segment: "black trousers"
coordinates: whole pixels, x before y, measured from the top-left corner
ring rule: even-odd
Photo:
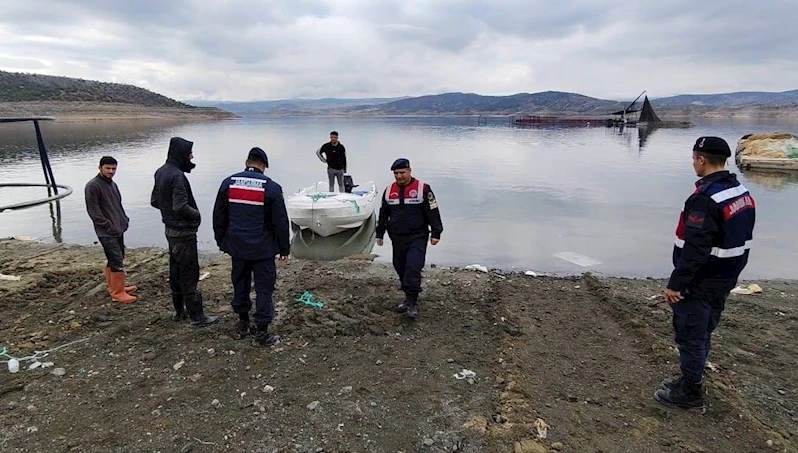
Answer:
[[[231,276],[234,289],[232,304],[233,310],[240,315],[248,314],[252,305],[250,297],[252,279],[254,275],[256,298],[256,308],[254,316],[254,323],[260,330],[272,323],[275,314],[273,297],[276,280],[276,264],[274,258],[263,260],[246,260],[233,258]]]
[[[194,235],[183,237],[167,237],[169,248],[169,279],[173,300],[176,308],[184,304],[191,311],[193,302],[197,301],[197,287],[199,279],[199,265],[197,241],[197,237]]]
[[[110,267],[112,272],[124,272],[124,267],[123,263],[125,254],[125,247],[123,237],[119,237],[98,237],[98,239],[103,248],[107,261],[107,266]]]
[[[421,290],[421,276],[422,270],[425,264],[425,259],[428,237],[426,234],[421,236],[391,236],[393,251],[393,265],[397,273],[400,280],[402,289],[411,300],[416,300]]]
[[[671,305],[673,312],[673,323],[675,338],[679,351],[679,361],[683,376],[691,383],[701,383],[711,345],[711,335],[720,322],[721,315],[725,304],[725,296],[701,296],[697,297],[689,294],[681,301]]]

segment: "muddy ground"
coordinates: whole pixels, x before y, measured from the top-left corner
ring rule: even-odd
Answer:
[[[130,305],[111,303],[105,288],[101,248],[0,240],[0,273],[22,277],[20,281],[0,280],[0,343],[16,358],[81,340],[41,358],[54,366],[29,370],[27,360],[17,375],[0,368],[0,451],[155,452],[548,452],[798,452],[798,359],[796,282],[760,281],[761,295],[733,295],[714,339],[706,388],[709,411],[704,415],[661,407],[651,398],[660,381],[677,370],[668,306],[661,301],[663,281],[594,277],[538,277],[438,268],[426,268],[419,320],[412,324],[391,311],[402,298],[391,268],[365,260],[349,259],[332,263],[295,260],[279,267],[277,331],[283,336],[281,344],[267,349],[230,337],[237,317],[230,309],[229,257],[204,255],[202,271],[211,275],[200,282],[209,312],[222,317],[220,324],[201,329],[170,321],[166,252],[159,249],[134,249],[128,255],[129,281],[139,286],[139,301]],[[296,301],[307,290],[327,305],[319,310]],[[465,369],[476,373],[472,381],[453,377]]]

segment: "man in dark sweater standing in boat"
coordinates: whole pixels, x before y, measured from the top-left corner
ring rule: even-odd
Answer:
[[[136,292],[136,286],[125,286],[126,275],[124,269],[125,246],[123,236],[129,225],[129,219],[122,205],[120,191],[113,179],[117,169],[117,162],[112,156],[105,156],[100,159],[99,166],[99,173],[86,184],[84,192],[87,211],[93,223],[95,231],[105,253],[107,260],[104,270],[106,281],[112,301],[124,303],[133,303],[138,299],[127,293]]]
[[[328,166],[327,170],[329,183],[329,191],[334,193],[334,184],[337,179],[340,192],[345,192],[344,185],[344,175],[347,169],[346,152],[344,145],[338,141],[338,132],[333,130],[330,134],[330,142],[323,144],[316,152],[317,157]]]

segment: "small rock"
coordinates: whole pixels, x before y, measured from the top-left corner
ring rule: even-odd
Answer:
[[[339,395],[348,394],[352,392],[353,391],[353,387],[351,386],[345,386],[340,390]]]
[[[182,368],[185,363],[184,359],[179,361],[173,365],[173,369],[176,371]]]
[[[63,368],[56,368],[50,373],[56,376],[64,376],[66,373],[65,369]]]
[[[183,446],[182,450],[181,448],[181,453],[188,453],[193,450],[195,446],[194,443],[190,442]]]
[[[161,412],[157,409],[156,409],[152,411],[151,414],[152,415],[157,417],[161,415]]]
[[[269,394],[273,392],[275,390],[273,386],[269,385],[265,385],[263,389],[263,392]]]
[[[577,402],[578,400],[578,398],[572,395],[568,395],[567,398],[568,401],[571,402]]]
[[[52,362],[45,362],[41,364],[41,368],[46,369],[54,366],[54,363]]]
[[[384,362],[381,360],[377,360],[376,363],[376,365],[380,365]]]
[[[196,382],[200,380],[201,378],[201,374],[198,373],[193,375],[189,378],[192,382]]]
[[[38,432],[38,428],[34,426],[30,426],[32,427],[28,427],[27,430],[28,433],[34,433]]]
[[[505,381],[506,380],[501,377],[497,377],[496,379],[496,383],[499,384],[503,384]]]
[[[785,395],[788,393],[785,390],[779,389],[778,392],[781,395]]]
[[[554,450],[561,451],[564,447],[565,446],[561,443],[559,442],[555,442],[551,444],[551,446]]]
[[[447,363],[454,363],[454,359],[450,358],[448,360],[447,358]]]
[[[314,401],[307,405],[307,409],[310,410],[314,410],[319,406],[320,402],[318,401]]]
[[[217,407],[221,405],[220,401],[218,399],[214,399],[211,403],[211,405]]]
[[[767,440],[766,444],[767,444],[768,447],[773,447],[774,443],[772,440]]]
[[[434,440],[430,438],[426,438],[423,440],[423,444],[428,447],[434,445]]]
[[[7,406],[9,410],[13,410],[17,405],[18,403],[15,401],[10,401]]]
[[[376,402],[372,401],[370,403],[371,407],[377,407],[378,404]]]
[[[30,405],[26,407],[27,411],[35,413],[37,410],[37,409],[34,405]]]

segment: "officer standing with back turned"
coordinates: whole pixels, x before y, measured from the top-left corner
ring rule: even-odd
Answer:
[[[270,346],[279,342],[279,336],[269,332],[269,326],[274,320],[274,302],[273,297],[277,275],[275,257],[279,255],[280,262],[286,263],[290,252],[290,227],[281,186],[264,174],[269,165],[266,153],[260,147],[253,147],[248,154],[245,170],[224,179],[219,189],[213,212],[213,226],[215,239],[221,250],[232,257],[231,279],[234,287],[232,307],[239,316],[235,337],[241,340],[249,334],[254,334],[253,345]],[[256,294],[256,309],[254,315],[254,326],[250,325],[249,313],[252,306],[250,294],[253,275]]]
[[[439,242],[443,228],[439,208],[433,192],[429,185],[411,176],[410,161],[402,157],[395,161],[391,167],[396,181],[385,189],[376,230],[377,244],[382,247],[384,235],[387,231],[392,242],[393,250],[393,265],[399,277],[405,296],[404,302],[397,307],[398,313],[406,313],[407,318],[414,319],[418,316],[418,296],[421,291],[421,273],[425,263],[427,241],[434,246]]]
[[[673,270],[665,291],[665,299],[672,306],[675,338],[679,351],[680,376],[662,381],[663,388],[656,391],[654,397],[660,403],[668,406],[705,411],[702,387],[703,377],[711,342],[711,335],[718,325],[728,295],[737,283],[738,277],[747,264],[755,221],[755,202],[748,190],[738,181],[736,175],[724,169],[727,158],[731,156],[729,145],[721,137],[698,137],[693,147],[692,164],[698,179],[694,192],[688,198],[680,215],[673,252]]]

